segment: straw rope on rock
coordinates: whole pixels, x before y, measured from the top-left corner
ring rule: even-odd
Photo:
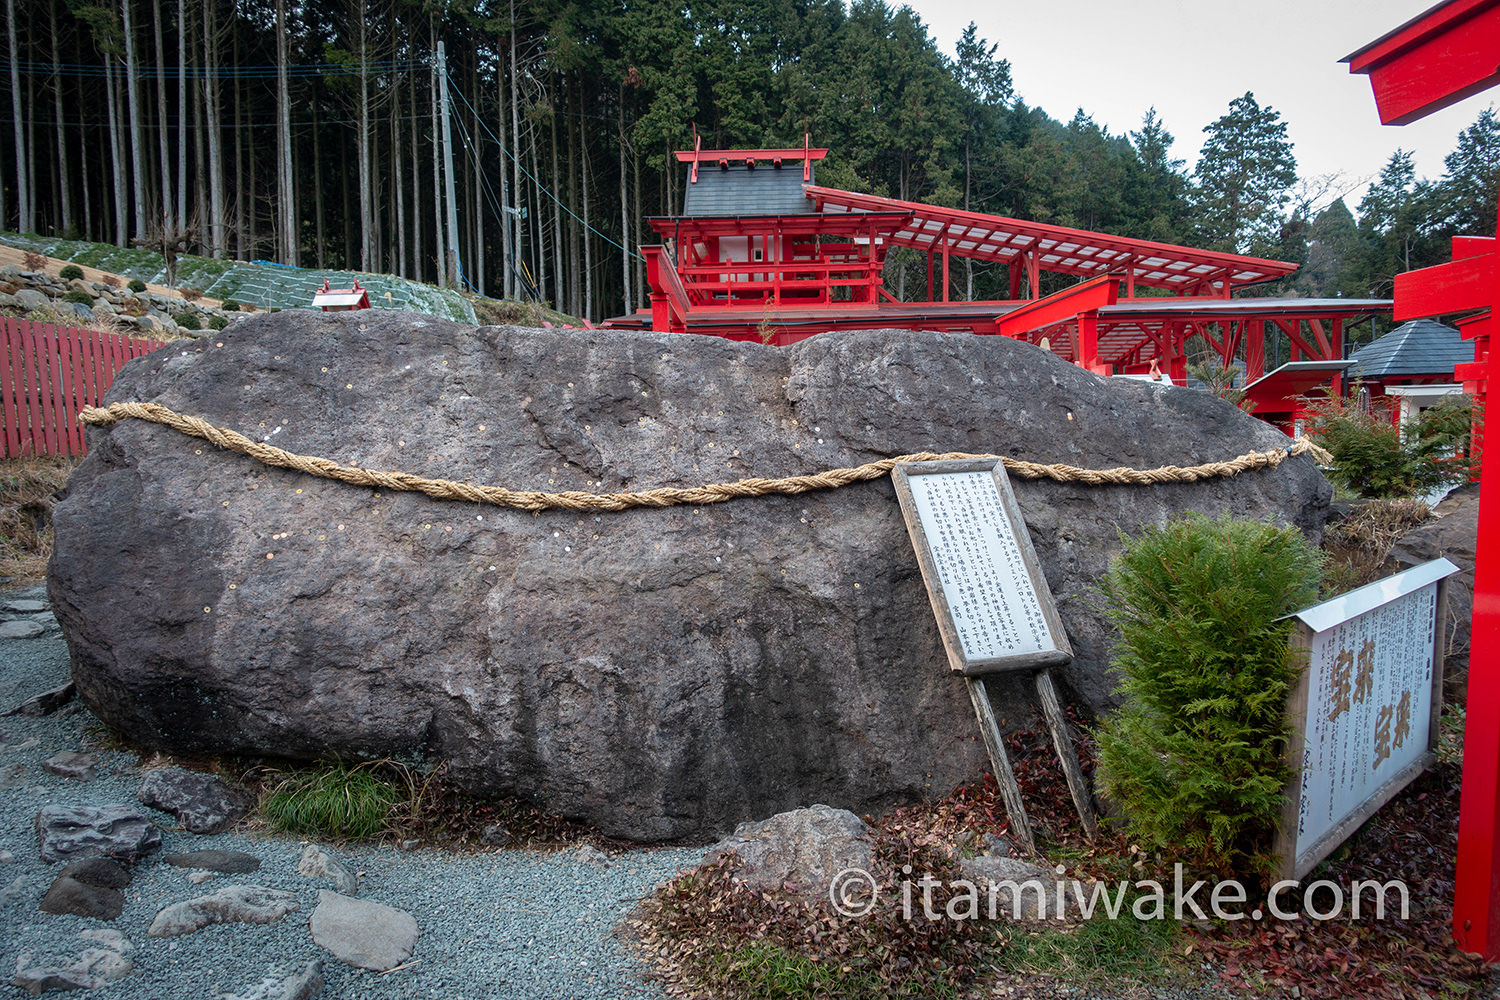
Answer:
[[[618,511],[636,507],[664,507],[682,504],[705,505],[742,497],[797,494],[880,478],[902,463],[998,457],[990,454],[916,452],[861,465],[778,479],[750,478],[689,488],[669,488],[611,493],[519,491],[504,487],[422,477],[399,471],[382,471],[342,465],[322,457],[299,455],[246,437],[240,433],[154,403],[116,402],[104,408],[86,407],[78,416],[82,423],[104,427],[126,419],[146,420],[207,441],[221,448],[245,454],[265,464],[351,484],[397,491],[420,492],[436,499],[479,502],[531,511],[559,509],[583,511]],[[1059,464],[1043,464],[999,457],[1008,472],[1025,479],[1048,479],[1092,485],[1159,485],[1233,476],[1246,471],[1278,466],[1286,458],[1308,453],[1326,464],[1332,456],[1304,438],[1285,448],[1248,452],[1231,460],[1186,467],[1164,466],[1142,471],[1125,467],[1094,470]]]

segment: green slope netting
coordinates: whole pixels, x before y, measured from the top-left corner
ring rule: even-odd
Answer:
[[[346,271],[292,268],[185,256],[178,259],[178,287],[196,288],[212,299],[234,299],[263,309],[307,307],[326,277],[333,288],[349,288],[356,277],[368,291],[372,307],[419,312],[471,324],[478,322],[472,305],[458,293],[388,275]],[[4,232],[0,237],[4,244],[156,284],[165,283],[165,269],[163,256],[138,249]]]

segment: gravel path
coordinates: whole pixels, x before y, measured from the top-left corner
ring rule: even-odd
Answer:
[[[255,993],[264,980],[280,981],[322,958],[326,998],[598,998],[663,996],[640,978],[644,968],[613,935],[619,918],[658,883],[702,859],[703,849],[642,850],[614,856],[607,868],[584,863],[571,851],[550,854],[510,851],[465,856],[440,850],[358,846],[332,849],[359,878],[358,896],[409,912],[421,928],[411,966],[382,975],[345,965],[311,940],[308,919],[328,882],[295,873],[305,841],[285,836],[229,834],[198,836],[182,832],[169,814],[146,810],[163,830],[162,854],[208,848],[244,851],[261,859],[261,870],[247,875],[216,875],[200,885],[189,880],[189,871],[162,863],[156,853],[136,867],[122,915],[111,921],[44,914],[37,905],[63,865],[41,862],[33,820],[42,805],[134,804],[142,775],[134,754],[100,749],[88,736],[97,721],[76,702],[49,718],[0,717],[0,996],[25,996],[9,979],[18,964],[68,966],[91,944],[79,932],[113,927],[131,941],[133,972],[95,992],[98,997],[173,1000],[177,998],[280,997],[279,989]],[[294,892],[300,908],[274,924],[215,924],[178,938],[149,938],[145,931],[161,908],[238,882]],[[40,638],[0,640],[0,712],[67,681],[68,651],[54,624]],[[60,752],[84,750],[99,755],[98,778],[81,782],[44,773],[41,762]],[[0,593],[0,602],[46,596],[35,589]]]

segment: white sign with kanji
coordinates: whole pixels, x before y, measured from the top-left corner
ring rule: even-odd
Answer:
[[[953,669],[972,675],[1066,662],[1072,655],[1005,474],[996,460],[918,463],[898,467],[893,477]]]
[[[1446,560],[1436,560],[1298,613],[1310,659],[1293,700],[1294,747],[1300,742],[1300,774],[1294,776],[1295,803],[1294,830],[1283,830],[1284,846],[1291,846],[1296,868],[1309,868],[1336,847],[1364,818],[1420,772],[1434,740],[1441,673],[1439,583],[1458,568]]]

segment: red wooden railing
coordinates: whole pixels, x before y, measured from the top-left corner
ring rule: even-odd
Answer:
[[[164,346],[158,342],[11,318],[0,318],[0,336],[3,340],[3,356],[0,360],[0,458],[52,455],[82,456],[85,451],[83,429],[76,416],[84,406],[97,405],[122,367],[130,360]]]

